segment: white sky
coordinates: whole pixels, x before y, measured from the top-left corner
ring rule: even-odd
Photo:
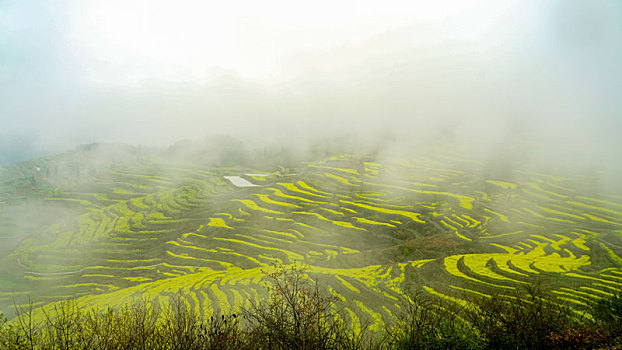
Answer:
[[[535,132],[569,140],[610,142],[622,127],[622,71],[622,2],[569,0],[371,1],[199,1],[127,0],[85,1],[5,0],[0,2],[0,147],[0,158],[15,136],[43,151],[54,152],[78,143],[115,142],[167,145],[183,138],[201,138],[209,134],[232,134],[242,137],[293,139],[329,134],[387,131],[429,135],[445,127],[473,138],[502,137],[518,123]]]
[[[344,46],[356,46],[380,33],[415,26],[425,30],[425,35],[417,35],[416,44],[434,43],[449,40],[481,41],[482,37],[493,35],[515,5],[515,1],[386,1],[380,6],[378,1],[330,1],[324,0],[308,2],[292,1],[187,1],[121,1],[86,1],[72,3],[68,10],[70,23],[67,39],[71,44],[71,50],[89,80],[96,82],[125,83],[131,84],[146,79],[171,80],[176,81],[209,79],[215,69],[233,70],[246,78],[268,81],[292,73],[288,68],[296,55],[329,50]]]

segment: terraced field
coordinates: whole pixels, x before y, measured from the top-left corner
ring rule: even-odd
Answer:
[[[43,202],[77,212],[72,216],[60,216],[41,231],[26,237],[3,258],[0,290],[0,309],[6,310],[12,302],[25,303],[30,295],[36,305],[51,305],[61,299],[76,298],[83,307],[117,306],[140,296],[166,304],[175,293],[182,293],[189,306],[199,314],[228,313],[263,298],[263,272],[276,263],[307,265],[310,277],[317,278],[330,292],[346,302],[347,308],[338,310],[339,316],[350,321],[355,330],[365,321],[377,330],[397,312],[408,288],[419,288],[461,304],[470,296],[515,289],[539,277],[551,285],[555,294],[579,308],[622,289],[622,196],[613,194],[594,195],[597,184],[588,178],[569,178],[506,168],[502,175],[479,174],[484,165],[464,158],[454,148],[442,148],[433,153],[409,159],[387,159],[380,161],[361,155],[342,155],[307,164],[290,176],[254,169],[211,167],[199,164],[169,163],[155,158],[139,164],[111,166],[55,193],[43,193]],[[240,176],[258,186],[236,187],[223,176]]]

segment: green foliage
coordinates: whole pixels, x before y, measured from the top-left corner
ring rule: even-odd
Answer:
[[[11,333],[12,329],[7,324],[7,318],[3,315],[5,314],[0,314],[0,346],[2,346],[2,348],[7,348],[7,342],[8,338]]]

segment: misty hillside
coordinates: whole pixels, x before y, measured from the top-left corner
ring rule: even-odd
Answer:
[[[0,273],[0,310],[7,312],[13,302],[52,306],[61,299],[76,298],[81,307],[119,306],[140,296],[166,306],[170,298],[181,293],[192,310],[207,315],[232,312],[265,296],[263,270],[275,264],[302,264],[333,294],[349,304],[339,315],[355,329],[369,320],[372,330],[381,330],[385,322],[392,321],[408,291],[414,289],[461,304],[469,296],[512,291],[538,278],[546,282],[554,294],[578,311],[622,288],[622,193],[597,193],[598,179],[587,175],[568,177],[537,172],[499,161],[497,165],[470,158],[464,147],[454,144],[401,154],[344,152],[347,147],[337,142],[300,154],[277,147],[253,150],[233,138],[219,137],[198,142],[184,141],[162,150],[116,144],[87,144],[62,154],[4,166],[0,174],[0,238],[2,242]]]
[[[404,334],[404,347],[418,347],[411,336],[425,335],[434,349],[455,338],[481,341],[478,348],[530,348],[527,343],[547,347],[622,347],[622,311],[612,317],[608,312],[622,309],[622,98],[622,1],[540,0],[339,1],[292,2],[283,0],[219,2],[185,1],[36,1],[0,0],[0,269],[0,347],[14,345],[48,326],[48,340],[57,340],[51,314],[67,306],[89,314],[94,325],[109,325],[132,341],[134,329],[126,327],[142,306],[171,311],[170,305],[184,306],[182,314],[200,318],[202,332],[234,318],[260,303],[281,302],[270,285],[292,271],[328,307],[309,319],[328,321],[339,333],[360,348],[364,329],[382,338]],[[242,326],[250,345],[258,343],[255,330],[278,331],[259,321],[258,328]],[[417,332],[409,332],[407,323],[414,317],[429,317]],[[503,322],[488,313],[510,320],[503,334],[493,329]],[[530,341],[502,343],[522,332]],[[35,321],[28,327],[14,328],[25,317]],[[542,312],[569,322],[547,321]]]

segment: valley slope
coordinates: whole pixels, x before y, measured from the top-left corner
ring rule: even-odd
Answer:
[[[347,303],[336,311],[356,329],[366,321],[377,331],[401,309],[401,300],[414,288],[460,303],[472,296],[517,289],[537,278],[577,309],[622,289],[622,195],[598,193],[596,180],[586,177],[568,177],[532,172],[518,167],[487,170],[485,162],[470,160],[454,145],[406,158],[343,154],[307,162],[291,169],[265,168],[171,159],[158,153],[122,145],[84,147],[68,154],[10,165],[2,169],[0,220],[0,237],[4,242],[0,272],[0,310],[7,312],[13,302],[52,306],[59,300],[75,298],[82,307],[115,307],[142,297],[166,305],[170,297],[180,293],[192,309],[201,314],[228,313],[264,298],[264,272],[275,264],[307,266],[309,277],[318,279],[329,292]],[[237,188],[223,176],[239,176],[258,186]]]

